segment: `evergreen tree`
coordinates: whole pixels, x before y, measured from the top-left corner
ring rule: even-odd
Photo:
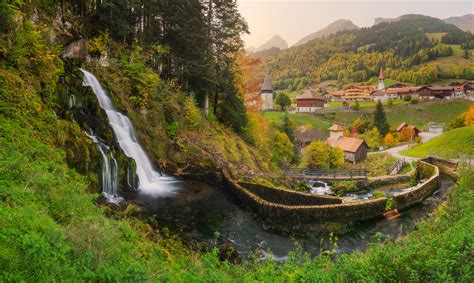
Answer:
[[[374,116],[374,125],[378,130],[382,136],[384,136],[388,133],[389,129],[389,125],[387,121],[384,109],[382,104],[381,101],[378,101],[375,111]]]

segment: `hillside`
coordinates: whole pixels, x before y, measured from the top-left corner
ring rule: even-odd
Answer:
[[[387,78],[414,84],[430,84],[442,78],[457,78],[470,79],[474,78],[474,69],[469,65],[464,64],[458,65],[456,70],[446,70],[438,69],[434,66],[428,66],[422,69],[423,64],[445,57],[457,55],[462,45],[466,48],[471,48],[472,35],[464,32],[452,24],[448,24],[439,19],[418,15],[406,15],[393,22],[385,22],[368,28],[346,31],[324,38],[316,39],[306,44],[294,47],[280,52],[261,54],[265,67],[270,70],[275,88],[292,90],[299,89],[327,80],[336,80],[340,83],[355,82],[364,82],[378,75],[379,67],[382,63]]]
[[[455,25],[462,30],[468,32],[466,31],[474,32],[474,14],[465,14],[467,15],[456,17],[451,17],[443,19],[446,23],[454,24]]]
[[[353,22],[349,20],[342,19],[336,21],[321,29],[313,33],[306,36],[301,39],[296,43],[292,46],[296,46],[304,44],[314,39],[323,37],[338,33],[338,32],[346,30],[350,30],[359,28],[357,25],[353,24]]]
[[[284,50],[288,48],[288,44],[287,43],[282,37],[278,35],[274,35],[274,36],[259,47],[256,50],[256,52],[263,51],[268,49],[277,48],[277,49]]]
[[[460,154],[474,155],[474,126],[468,126],[449,131],[423,144],[414,147],[414,148],[401,152],[404,155],[421,158],[429,155],[433,155],[453,159],[458,159]]]

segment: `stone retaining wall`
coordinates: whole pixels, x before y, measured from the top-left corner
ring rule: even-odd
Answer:
[[[438,167],[440,172],[454,178],[457,178],[458,176],[456,173],[458,166],[458,162],[441,158],[434,156],[428,156],[427,158],[423,159],[423,161],[434,165]]]
[[[313,205],[334,204],[338,204],[342,203],[342,199],[337,197],[318,195],[308,193],[298,192],[286,189],[273,188],[258,184],[242,182],[238,183],[238,184],[254,194],[259,197],[269,202],[293,206],[296,205]]]
[[[422,179],[423,178],[429,178],[422,183],[415,189],[405,192],[397,194],[393,196],[393,207],[400,211],[404,210],[413,205],[421,202],[432,194],[439,186],[439,171],[438,167],[430,164],[420,160],[417,164],[417,169]]]
[[[318,196],[281,189],[270,188],[260,185],[245,182],[239,183],[234,182],[227,172],[223,170],[223,178],[225,186],[233,195],[239,199],[241,203],[252,209],[261,218],[266,222],[270,224],[285,226],[281,229],[298,229],[305,226],[323,222],[345,222],[360,221],[374,218],[381,217],[386,210],[387,198],[383,197],[366,201],[343,202],[341,198],[325,196]],[[420,161],[417,166],[421,176],[427,180],[422,183],[415,189],[402,193],[396,194],[393,198],[392,208],[403,210],[413,205],[421,202],[430,195],[438,188],[439,182],[439,170],[436,166]]]

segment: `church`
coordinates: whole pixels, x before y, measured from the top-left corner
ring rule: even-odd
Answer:
[[[264,111],[269,110],[273,110],[273,90],[270,78],[268,72],[267,72],[265,76],[263,84],[260,93],[262,103],[261,104],[261,110]]]

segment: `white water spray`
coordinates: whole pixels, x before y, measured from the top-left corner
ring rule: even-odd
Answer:
[[[118,143],[126,156],[135,160],[136,164],[136,171],[139,183],[138,189],[142,192],[155,195],[163,195],[170,194],[179,187],[175,184],[179,182],[175,178],[166,176],[156,170],[143,149],[138,142],[133,126],[129,118],[116,110],[106,91],[104,90],[95,76],[86,70],[80,69],[84,74],[84,86],[90,86],[97,97],[101,108],[105,111]]]
[[[114,157],[112,152],[108,146],[98,140],[98,139],[95,135],[86,133],[86,134],[94,143],[98,149],[102,157],[102,161],[101,165],[102,169],[102,188],[104,196],[111,202],[119,202],[123,199],[118,196],[118,165],[116,160]]]

